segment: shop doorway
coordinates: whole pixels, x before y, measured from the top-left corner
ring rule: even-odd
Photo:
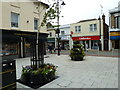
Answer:
[[[120,43],[119,42],[120,40],[115,40],[115,49],[120,49]]]
[[[91,40],[92,49],[98,49],[98,41],[96,40],[92,41]]]

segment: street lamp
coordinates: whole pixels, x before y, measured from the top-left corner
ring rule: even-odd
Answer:
[[[99,22],[99,27],[100,33],[99,31],[100,35],[100,39],[98,44],[100,52],[102,48],[101,47],[101,18],[100,17],[98,18]]]
[[[57,22],[58,28],[57,28],[58,40],[57,38],[58,42],[58,55],[60,55],[60,44],[59,46],[60,39],[59,35],[60,31],[59,26],[59,13],[60,15],[59,6],[59,0],[57,0]],[[64,1],[63,0],[61,5],[65,5]]]

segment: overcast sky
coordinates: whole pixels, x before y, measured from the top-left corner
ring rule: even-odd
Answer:
[[[101,6],[100,6],[101,4],[103,8],[102,9],[104,11],[102,11],[106,16],[106,23],[109,24],[109,20],[108,22],[109,17],[107,16],[109,16],[108,13],[109,10],[114,8],[118,6],[118,3],[120,0],[65,0],[63,1],[67,4],[66,5],[62,7],[62,9],[61,16],[65,16],[60,18],[60,23],[61,25],[65,24],[69,24],[77,22],[81,20],[90,19],[97,18],[101,15]]]

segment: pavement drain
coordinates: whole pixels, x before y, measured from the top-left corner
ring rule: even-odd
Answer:
[[[59,84],[56,84],[61,87],[65,87],[69,86],[72,82],[73,81],[64,81]]]

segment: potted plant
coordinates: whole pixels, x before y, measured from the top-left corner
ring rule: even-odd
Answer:
[[[27,84],[36,84],[34,85],[39,84],[44,84],[54,79],[55,79],[55,75],[56,69],[57,67],[52,64],[47,63],[49,64],[44,64],[44,66],[39,68],[36,70],[34,70],[34,68],[35,67],[29,66],[22,67],[22,72],[20,80],[24,83]]]
[[[82,61],[85,55],[84,51],[83,46],[82,44],[79,44],[79,41],[75,41],[73,47],[70,51],[70,55],[69,55],[71,58],[71,60],[80,61]]]

